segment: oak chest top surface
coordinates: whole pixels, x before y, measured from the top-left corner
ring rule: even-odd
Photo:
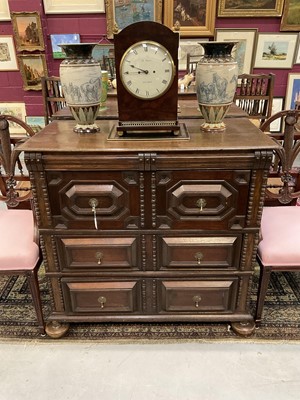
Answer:
[[[111,132],[115,129],[117,121],[113,120],[105,120],[97,121],[101,131],[95,134],[77,134],[72,131],[75,124],[75,120],[60,120],[54,121],[48,125],[40,132],[26,141],[18,148],[27,152],[83,152],[87,153],[104,152],[123,152],[150,151],[175,152],[230,151],[243,151],[268,150],[273,149],[277,146],[267,135],[263,133],[246,118],[228,118],[226,121],[226,131],[219,133],[208,133],[200,131],[201,120],[183,120],[187,128],[189,134],[189,138],[185,139],[173,137],[156,139],[142,139],[141,136],[136,136],[137,140],[130,138],[121,138],[112,140],[108,140]]]

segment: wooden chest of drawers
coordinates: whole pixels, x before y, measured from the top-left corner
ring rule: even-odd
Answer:
[[[227,119],[227,129],[224,133],[208,134],[199,132],[199,121],[185,121],[191,135],[187,141],[176,138],[148,140],[131,139],[107,140],[114,121],[101,121],[101,132],[93,135],[78,135],[72,132],[74,121],[55,121],[22,146],[34,190],[34,200],[47,276],[50,283],[52,302],[52,311],[47,324],[47,334],[52,337],[60,337],[67,331],[69,322],[134,321],[151,321],[230,322],[236,333],[250,335],[254,328],[253,318],[249,311],[249,298],[263,202],[264,186],[274,144],[246,119],[240,118],[238,125],[235,119]]]

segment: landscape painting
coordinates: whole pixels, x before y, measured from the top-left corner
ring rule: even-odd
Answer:
[[[67,44],[80,43],[80,35],[75,33],[71,33],[73,34],[51,34],[50,36],[52,48],[52,54],[54,59],[62,59],[66,57],[65,53],[59,45],[62,44]]]
[[[237,17],[241,16],[245,17],[258,16],[267,16],[271,17],[276,16],[281,16],[284,0],[223,0],[219,0],[218,16],[223,17]]]

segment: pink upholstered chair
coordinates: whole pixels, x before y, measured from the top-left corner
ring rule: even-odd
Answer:
[[[282,271],[300,271],[300,207],[290,204],[300,196],[299,185],[299,168],[295,168],[295,160],[299,154],[300,150],[300,132],[298,122],[300,115],[300,110],[285,110],[274,115],[267,120],[262,124],[261,129],[266,132],[269,130],[271,122],[279,118],[283,121],[283,132],[279,133],[269,134],[279,147],[274,153],[272,166],[270,169],[269,179],[267,183],[265,205],[263,209],[261,225],[261,239],[258,246],[258,261],[260,265],[260,278],[255,320],[258,324],[261,320],[265,298],[270,278],[271,272]],[[267,206],[269,200],[271,200],[270,206]]]
[[[28,205],[31,195],[31,191],[29,187],[23,187],[23,183],[27,180],[29,183],[29,178],[24,175],[23,170],[20,176],[22,185],[20,187],[18,178],[16,164],[19,159],[18,142],[11,139],[9,131],[9,121],[22,126],[29,136],[34,135],[33,130],[26,124],[22,121],[12,116],[0,115],[0,201],[5,203],[7,206],[0,209],[0,274],[5,275],[23,275],[27,278],[32,296],[38,322],[38,327],[41,334],[45,334],[44,324],[38,279],[38,270],[42,261],[38,238],[38,232],[35,226],[34,214],[31,209],[17,208],[23,203]],[[26,140],[26,134],[23,139]]]

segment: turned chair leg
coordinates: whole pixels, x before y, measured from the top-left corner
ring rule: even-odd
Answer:
[[[42,335],[45,335],[45,326],[42,309],[42,305],[41,301],[39,285],[38,280],[38,267],[33,270],[28,272],[26,275],[28,281],[31,294],[37,317],[38,322],[39,330]]]
[[[261,321],[262,315],[265,298],[270,280],[271,270],[272,272],[272,267],[270,266],[260,266],[261,271],[260,274],[259,284],[258,291],[258,295],[256,309],[255,321],[258,325]]]

